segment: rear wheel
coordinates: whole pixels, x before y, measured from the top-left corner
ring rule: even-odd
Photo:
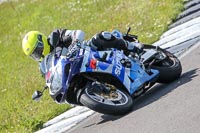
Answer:
[[[156,62],[152,64],[151,68],[154,69],[158,70],[160,73],[159,77],[157,81],[157,82],[162,83],[168,83],[173,81],[180,77],[182,71],[182,67],[180,62],[178,58],[171,53],[163,49],[159,48],[157,50],[159,51],[162,56],[162,54],[166,55],[166,59],[165,57],[164,59]],[[156,49],[156,47],[154,46],[145,45],[144,50],[145,48],[148,49]],[[158,59],[159,60],[159,56]]]
[[[99,83],[95,82],[92,82],[87,84],[83,92],[80,97],[80,102],[85,106],[97,112],[105,114],[114,115],[122,115],[128,113],[130,110],[131,112],[133,102],[132,97],[125,91],[115,87],[115,86],[108,84],[103,85]]]

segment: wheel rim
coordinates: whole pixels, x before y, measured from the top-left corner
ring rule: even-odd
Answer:
[[[95,92],[93,88],[86,88],[85,91],[88,96],[92,99],[100,103],[103,103],[104,104],[117,106],[126,104],[128,102],[128,98],[124,92],[123,92],[118,89],[117,88],[114,92],[108,93],[111,94],[111,97],[105,94],[99,93],[100,92]],[[111,93],[114,93],[114,95],[113,97]]]
[[[162,57],[160,59],[163,61],[158,62],[156,66],[170,67],[174,66],[175,65],[174,61],[175,63],[174,59],[169,56],[165,59],[162,60],[162,58],[164,55],[165,54],[167,53],[164,53],[161,51],[158,57],[159,60],[159,57]]]
[[[171,67],[175,64],[174,63],[172,60],[168,59],[167,60],[163,60],[162,63],[162,65],[160,66]]]

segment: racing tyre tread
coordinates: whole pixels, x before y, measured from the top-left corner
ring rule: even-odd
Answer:
[[[126,92],[122,90],[119,91],[121,91],[127,96],[128,100],[128,102],[126,104],[118,106],[103,104],[99,102],[96,101],[87,95],[86,91],[85,90],[82,93],[81,97],[80,95],[80,103],[89,108],[92,110],[93,110],[100,113],[111,115],[115,115],[115,116],[119,115],[123,115],[126,114],[132,110],[133,101],[131,96]]]

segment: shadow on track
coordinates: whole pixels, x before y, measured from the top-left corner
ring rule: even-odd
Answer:
[[[137,110],[154,102],[166,95],[173,91],[173,90],[177,89],[177,87],[181,86],[191,81],[194,77],[198,76],[198,74],[199,68],[195,68],[197,69],[194,69],[184,73],[179,79],[169,84],[157,84],[152,88],[145,94],[142,96],[138,98],[134,101],[133,110],[133,111]]]
[[[199,69],[200,68],[195,68],[197,69],[194,69],[184,73],[179,79],[169,84],[158,84],[154,85],[151,89],[142,96],[141,96],[134,100],[133,109],[130,113],[132,113],[137,110],[146,106],[158,100],[164,96],[165,96],[171,92],[176,89],[180,86],[185,84],[191,81],[192,81],[193,78],[199,75],[198,73]],[[114,121],[119,119],[125,116],[130,115],[128,114],[121,116],[116,116],[106,115],[104,114],[100,116],[102,117],[98,119],[100,119],[99,122],[94,123],[84,127],[85,128],[95,125],[99,125],[110,121]]]

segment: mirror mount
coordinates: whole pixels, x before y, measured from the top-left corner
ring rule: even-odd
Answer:
[[[33,94],[32,96],[32,100],[37,101],[39,101],[40,100],[42,96],[44,91],[49,87],[47,86],[45,86],[42,91],[40,91],[36,90]]]
[[[131,27],[129,27],[126,34],[127,36],[131,30]]]

